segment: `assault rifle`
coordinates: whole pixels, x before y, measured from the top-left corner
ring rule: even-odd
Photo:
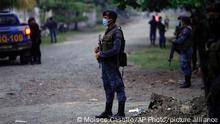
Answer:
[[[171,66],[171,63],[174,56],[174,52],[176,51],[177,53],[181,53],[180,52],[177,47],[176,44],[172,43],[172,44],[169,57],[168,62],[169,62],[169,66]],[[175,33],[176,39],[178,39],[178,35],[179,35],[182,29],[180,25],[178,27],[177,25],[174,35]]]
[[[174,54],[175,50],[175,46],[173,42],[172,44],[169,57],[168,62],[169,62],[169,66],[170,68],[171,64]]]
[[[101,42],[102,42],[102,38],[101,34],[99,34],[98,39],[98,51],[102,51],[102,47]],[[102,60],[98,59],[99,67],[100,69],[101,65],[101,61]]]

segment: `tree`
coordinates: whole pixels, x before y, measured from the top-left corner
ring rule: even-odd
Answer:
[[[29,10],[33,8],[36,4],[36,0],[1,0],[0,9],[1,10],[13,8],[25,10]]]
[[[139,8],[140,6],[140,1],[138,0],[114,0],[114,3],[117,4],[118,8],[121,9],[125,9],[127,5],[130,6],[132,6],[134,8]]]
[[[114,0],[114,1],[118,6],[118,7],[123,9],[127,7],[125,6],[132,6],[134,8],[141,8],[143,10],[155,11],[159,11],[166,8],[171,8],[184,7],[188,9],[195,8],[199,8],[204,7],[205,3],[203,2],[206,0]]]
[[[40,3],[40,8],[45,12],[51,10],[53,11],[54,15],[54,17],[57,21],[62,22],[68,24],[75,23],[75,27],[74,30],[78,30],[78,22],[84,21],[88,19],[87,18],[86,16],[83,16],[83,12],[89,11],[89,9],[93,8],[93,5],[88,3],[88,2],[84,0],[85,1],[79,0],[42,0]]]

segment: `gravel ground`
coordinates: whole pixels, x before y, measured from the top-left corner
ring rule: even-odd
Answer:
[[[12,63],[2,60],[0,62],[0,124],[13,124],[17,123],[38,124],[70,124],[77,123],[77,117],[93,117],[103,111],[105,102],[104,92],[101,81],[100,70],[93,53],[93,48],[96,46],[99,33],[87,33],[68,38],[69,40],[61,44],[54,44],[46,47],[42,47],[42,65],[19,65],[18,62]],[[124,76],[128,100],[126,108],[126,114],[129,116],[128,110],[134,108],[147,108],[151,93],[154,92],[176,97],[183,100],[189,99],[194,96],[198,96],[202,94],[201,88],[201,81],[195,77],[193,80],[193,84],[192,88],[186,89],[179,89],[177,83],[180,78],[181,80],[181,73],[172,71],[149,72],[149,71],[140,69],[140,68],[130,64],[125,70],[125,76]],[[144,48],[149,45],[148,38],[147,20],[140,18],[125,26],[122,26],[127,42],[127,51],[130,52]],[[114,111],[115,113],[117,109],[117,102],[115,102]],[[173,34],[171,30],[168,34],[169,35]]]

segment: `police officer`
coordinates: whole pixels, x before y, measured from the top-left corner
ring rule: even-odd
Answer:
[[[203,62],[205,61],[200,59],[208,59],[203,57],[205,56],[203,55],[202,55],[205,51],[205,43],[207,40],[208,35],[207,31],[208,25],[206,19],[206,17],[201,10],[197,9],[192,13],[191,19],[192,17],[192,23],[193,33],[192,38],[193,44],[193,48],[192,63],[192,67],[193,71],[197,72],[198,71],[198,67],[200,67],[202,63],[201,64],[201,60]]]
[[[46,26],[49,30],[50,33],[51,43],[56,43],[57,41],[57,22],[52,18],[54,17],[50,17],[47,21]]]
[[[218,120],[218,124],[220,123],[220,97],[220,30],[219,32],[220,28],[220,0],[209,0],[208,3],[207,9],[208,23],[209,28],[208,33],[209,33],[208,38],[206,45],[206,60],[203,66],[205,66],[204,70],[203,68],[203,73],[205,84],[205,88],[209,113],[209,117],[212,118],[217,118]]]
[[[157,27],[157,23],[154,15],[153,15],[151,20],[148,22],[150,25],[150,37],[151,45],[154,45],[155,47],[156,33]]]
[[[159,38],[160,36],[159,40],[159,44],[160,48],[165,48],[166,44],[165,31],[166,31],[165,26],[162,22],[162,17],[159,17],[158,27],[159,31]]]
[[[169,24],[170,20],[169,20],[168,16],[166,16],[164,22],[166,29],[167,31],[169,28]]]
[[[41,36],[39,27],[35,20],[36,19],[32,17],[30,18],[29,18],[28,22],[31,32],[32,47],[31,50],[31,64],[41,64],[41,53],[40,48],[41,40]]]
[[[107,10],[103,12],[103,25],[107,27],[106,31],[102,40],[102,42],[100,48],[97,47],[95,50],[96,56],[97,59],[101,60],[102,74],[102,78],[105,92],[106,96],[106,102],[105,111],[96,117],[97,118],[110,118],[112,115],[112,108],[115,92],[117,93],[118,103],[118,113],[112,117],[117,118],[121,118],[125,117],[125,113],[124,112],[126,99],[124,83],[123,82],[122,77],[119,70],[118,61],[118,57],[122,45],[123,35],[121,31],[117,25],[115,24],[117,17],[117,16],[116,12],[109,10]]]
[[[191,77],[192,71],[191,66],[192,50],[192,42],[191,37],[192,29],[190,25],[190,18],[188,17],[181,17],[182,26],[181,30],[182,29],[179,35],[174,43],[175,44],[180,47],[179,48],[180,54],[181,68],[185,75],[185,82],[179,87],[183,88],[187,88],[191,86]]]

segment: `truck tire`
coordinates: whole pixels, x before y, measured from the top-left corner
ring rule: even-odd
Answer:
[[[20,63],[23,64],[28,64],[29,63],[31,59],[29,58],[31,58],[30,53],[30,51],[28,49],[26,52],[25,50],[22,54],[21,52],[20,59]]]

